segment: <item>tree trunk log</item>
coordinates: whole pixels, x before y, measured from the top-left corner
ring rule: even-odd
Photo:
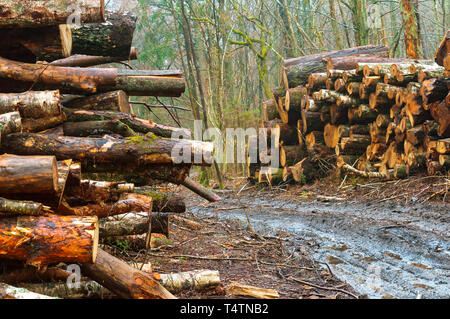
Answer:
[[[7,284],[0,283],[0,299],[59,299],[57,298],[51,297],[44,295],[36,293],[35,293],[24,288],[19,288],[11,286]]]
[[[22,131],[22,123],[21,118],[19,112],[10,112],[12,113],[0,114],[0,142],[1,140],[1,136]]]
[[[96,217],[76,217],[72,216],[64,217],[57,216],[41,217],[28,217],[23,216],[15,218],[6,218],[0,219],[0,257],[13,260],[26,261],[27,264],[35,266],[45,266],[50,264],[62,262],[71,263],[79,263],[94,262],[97,254],[98,236],[98,222]]]
[[[29,63],[36,63],[36,61],[45,61],[64,58],[70,56],[72,48],[72,41],[70,29],[68,25],[62,24],[58,26],[52,26],[40,28],[10,29],[0,29],[0,37],[3,41],[3,45],[0,49],[0,56],[11,60]]]
[[[129,96],[123,91],[119,90],[86,97],[77,98],[64,103],[63,103],[65,107],[75,109],[91,110],[108,111],[115,111],[132,114],[133,113],[129,102]]]
[[[30,201],[21,201],[11,200],[3,198],[0,198],[0,217],[9,216],[18,216],[22,215],[27,216],[40,216],[49,212],[49,208],[43,205],[43,204]]]
[[[119,63],[125,61],[136,60],[138,57],[138,51],[136,47],[131,47],[131,51],[130,51],[129,55],[120,57],[100,56],[82,55],[80,54],[71,56],[63,59],[59,59],[52,62],[50,64],[55,66],[72,67],[89,67],[96,66],[113,63]]]
[[[32,118],[51,117],[60,115],[62,110],[60,100],[60,96],[59,91],[47,91],[39,92],[32,91],[20,94],[0,94],[0,113],[5,113],[17,111],[19,112],[22,118]]]
[[[67,22],[73,14],[74,7],[76,8],[80,18],[80,23],[101,22],[105,22],[105,9],[104,0],[85,0],[81,1],[69,0],[42,1],[38,0],[21,0],[19,5],[16,0],[3,0],[0,9],[2,12],[2,16],[0,20],[0,28],[19,28],[48,26],[62,24]]]
[[[79,54],[95,56],[118,57],[127,57],[130,55],[134,32],[136,28],[136,16],[129,14],[120,14],[107,11],[105,23],[87,23],[79,25],[74,24],[70,26],[71,28],[73,42],[72,47],[72,54]]]
[[[140,188],[135,188],[134,191],[135,193],[144,195],[152,197],[153,201],[153,212],[184,213],[186,212],[186,206],[184,198],[172,192],[158,191],[151,188],[142,187]]]
[[[95,264],[82,264],[82,273],[86,275],[122,298],[133,299],[175,299],[175,297],[163,287],[158,282],[152,275],[138,270],[128,265],[124,262],[110,255],[99,248]]]
[[[177,164],[184,159],[198,165],[211,166],[212,143],[201,142],[189,140],[174,140],[159,138],[154,135],[141,136],[121,139],[81,138],[75,137],[55,136],[26,133],[15,133],[5,137],[2,142],[3,150],[7,152],[23,155],[45,155],[52,154],[56,156],[58,160],[71,159],[79,161],[86,166],[92,165],[94,167],[99,166],[103,163],[138,167],[148,164]]]
[[[20,156],[4,154],[0,156],[0,194],[55,194],[57,187],[57,164],[55,156]]]
[[[26,133],[30,133],[39,132],[58,126],[65,122],[67,119],[65,113],[62,113],[56,116],[40,118],[36,119],[30,118],[26,118],[22,120],[22,131]]]
[[[77,123],[71,122],[64,123],[63,128],[65,136],[82,137],[103,137],[105,134],[110,135],[118,135],[121,137],[130,137],[139,135],[126,125],[118,120],[113,120],[109,121],[90,121]]]
[[[220,201],[223,199],[222,198],[210,190],[197,183],[192,180],[186,178],[181,184],[195,193],[204,198],[210,202],[215,202]]]
[[[57,88],[61,87],[61,90],[68,89],[72,91],[88,93],[95,93],[99,86],[106,86],[110,85],[114,86],[118,77],[117,69],[85,68],[71,68],[59,67],[48,65],[30,64],[17,62],[9,60],[0,57],[0,78],[7,79],[10,84],[5,86],[5,91],[16,92],[26,91],[31,87],[36,84]],[[17,82],[11,80],[19,81],[19,85]]]
[[[106,111],[99,111],[75,110],[64,108],[66,114],[69,122],[99,121],[108,120],[119,120],[130,127],[133,131],[144,134],[151,133],[164,138],[179,138],[183,136],[191,137],[191,131],[187,129],[167,126],[156,123],[150,120],[144,120],[136,117],[130,114],[118,112]]]

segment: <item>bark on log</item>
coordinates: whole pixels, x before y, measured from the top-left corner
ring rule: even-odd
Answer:
[[[43,204],[30,201],[19,201],[6,199],[0,197],[0,217],[9,216],[18,216],[22,215],[29,216],[40,216],[49,213],[49,207],[44,206]]]
[[[0,283],[0,299],[59,299],[57,298],[51,297],[41,294],[35,293],[24,288],[19,288],[11,286],[7,284]]]
[[[36,119],[30,118],[26,118],[22,120],[22,131],[26,133],[31,133],[44,131],[48,129],[53,128],[62,124],[67,120],[65,113],[62,113],[56,116],[40,118]]]
[[[37,217],[23,216],[15,218],[6,218],[0,219],[0,257],[8,259],[23,261],[30,265],[37,266],[45,266],[50,264],[62,262],[71,263],[83,263],[95,261],[97,253],[98,237],[98,221],[96,217],[74,217],[74,216],[62,217],[53,215],[48,217]]]
[[[182,136],[191,137],[191,131],[187,129],[167,126],[156,123],[150,120],[144,120],[136,117],[130,114],[118,112],[104,111],[99,111],[75,110],[64,108],[66,114],[69,122],[101,121],[106,120],[118,120],[130,127],[133,131],[144,134],[151,133],[164,138],[181,138]]]
[[[144,195],[152,197],[153,201],[153,207],[152,211],[155,212],[186,213],[186,206],[185,202],[184,197],[178,195],[172,192],[158,191],[151,188],[142,187],[140,188],[135,188],[134,191],[135,193]]]
[[[0,21],[0,28],[15,28],[38,27],[64,24],[70,19],[74,12],[72,8],[77,8],[77,15],[80,19],[80,23],[101,22],[105,22],[105,9],[104,0],[85,0],[81,1],[69,0],[57,0],[53,1],[35,0],[21,0],[19,4],[16,0],[3,0],[0,6],[0,10],[2,14]]]
[[[19,113],[20,112],[10,112],[12,113],[0,114],[0,142],[1,140],[1,136],[13,133],[20,132],[22,129],[22,124],[21,117]]]
[[[59,59],[52,62],[50,64],[55,66],[72,67],[88,67],[101,65],[105,64],[116,63],[120,63],[123,61],[137,60],[138,56],[138,49],[132,46],[129,55],[120,57],[100,56],[83,55],[81,54],[71,56],[63,59]]]
[[[115,165],[119,167],[124,165],[137,167],[149,164],[181,164],[180,161],[185,159],[197,165],[211,165],[212,143],[201,142],[188,140],[173,140],[158,138],[153,134],[123,139],[112,139],[65,137],[25,133],[15,133],[5,137],[2,142],[3,150],[7,152],[23,155],[43,155],[54,154],[58,160],[71,159],[79,161],[86,166],[100,167],[102,163]]]
[[[0,49],[0,55],[4,58],[27,63],[36,63],[36,61],[45,61],[64,58],[70,56],[72,48],[72,41],[70,27],[64,24],[57,26],[53,26],[36,28],[12,29],[0,29],[0,37],[3,41],[3,45]]]
[[[181,184],[195,193],[204,198],[210,202],[215,202],[220,201],[223,199],[222,198],[210,190],[195,182],[187,178],[181,183]]]
[[[268,289],[241,284],[236,282],[232,282],[232,283],[228,285],[225,289],[227,294],[231,295],[242,296],[250,296],[259,299],[277,299],[280,297],[277,291],[272,289]]]
[[[175,299],[175,297],[163,287],[158,282],[152,275],[133,268],[117,258],[110,255],[99,248],[95,264],[82,264],[82,273],[86,275],[122,298],[133,299]]]
[[[130,96],[150,96],[173,97],[180,97],[185,91],[186,83],[184,78],[168,76],[160,76],[152,75],[152,72],[149,72],[149,75],[139,73],[139,71],[127,70],[119,70],[117,79],[115,84],[102,86],[99,88],[99,92],[105,92],[117,90],[123,90]]]
[[[107,12],[106,17],[106,22],[102,23],[86,23],[79,25],[74,24],[70,26],[73,40],[72,49],[72,54],[79,54],[97,56],[124,57],[128,57],[131,51],[131,47],[137,19],[133,14],[123,14]]]
[[[71,274],[61,269],[56,267],[49,267],[45,269],[38,270],[37,268],[30,266],[26,267],[15,268],[7,267],[4,273],[0,274],[0,282],[6,283],[12,285],[20,283],[30,283],[53,282],[66,281]]]
[[[133,114],[129,101],[128,95],[123,91],[119,90],[91,96],[77,98],[63,103],[65,107],[75,109],[91,110],[108,111],[117,111],[119,112]]]
[[[57,164],[55,156],[20,156],[5,154],[0,156],[0,194],[55,194],[57,187]]]
[[[47,91],[39,92],[32,91],[20,94],[0,94],[0,114],[18,111],[22,118],[32,118],[51,117],[60,115],[62,110],[59,91]]]
[[[10,84],[5,87],[6,91],[15,92],[27,91],[34,84],[39,84],[51,86],[63,89],[68,88],[79,92],[96,93],[98,86],[116,85],[117,69],[83,68],[71,68],[59,67],[48,65],[43,65],[22,63],[9,60],[0,57],[0,78],[9,79]],[[19,85],[12,80],[20,81]]]
[[[177,273],[163,274],[159,274],[160,280],[161,285],[165,287],[168,290],[173,293],[178,293],[183,291],[192,290],[200,291],[203,290],[218,286],[221,284],[219,271],[206,270],[202,269],[203,270],[197,270],[185,272]]]
[[[139,135],[129,127],[118,120],[112,120],[110,121],[91,121],[76,123],[72,122],[68,122],[64,123],[63,128],[65,136],[81,137],[103,137],[105,134],[110,135],[118,135],[121,137],[130,137]]]
[[[327,69],[332,70],[330,69],[345,70],[353,70],[358,68],[358,64],[364,64],[369,63],[373,64],[388,63],[393,63],[407,61],[412,61],[409,59],[402,59],[383,57],[384,53],[382,55],[368,54],[363,54],[351,56],[335,57],[327,58]]]

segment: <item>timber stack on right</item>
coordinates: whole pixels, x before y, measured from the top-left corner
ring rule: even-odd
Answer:
[[[390,58],[387,47],[371,45],[301,57],[285,61],[285,68],[281,78],[281,86],[272,90],[273,98],[263,103],[264,121],[261,127],[268,128],[268,142],[279,140],[280,165],[278,169],[263,169],[271,163],[260,156],[256,162],[249,159],[248,177],[252,181],[274,185],[289,183],[309,183],[318,178],[327,176],[333,169],[370,178],[397,179],[424,172],[429,175],[448,174],[450,166],[450,32],[448,30],[435,56],[435,61],[397,58]],[[271,140],[273,133],[278,137]]]
[[[82,271],[81,284],[95,281],[109,296],[127,298],[174,298],[171,288],[175,282],[184,287],[204,281],[199,276],[168,274],[171,282],[161,279],[168,277],[153,273],[150,263],[138,267],[107,252],[108,244],[123,238],[145,250],[169,238],[169,214],[185,213],[185,199],[172,192],[163,191],[169,183],[184,186],[210,201],[220,200],[218,196],[188,178],[192,165],[211,166],[212,143],[190,140],[190,131],[181,127],[173,127],[139,118],[134,114],[130,96],[178,97],[185,92],[185,79],[180,71],[139,70],[96,66],[114,62],[130,67],[126,61],[136,59],[139,53],[131,46],[137,18],[133,15],[105,12],[104,0],[46,0],[0,0],[0,37],[3,41],[0,51],[0,298],[46,298],[37,292],[47,291],[46,280],[64,282],[72,275],[63,268],[78,264]],[[177,162],[171,151],[177,147],[186,155],[192,162]],[[80,24],[66,25],[74,8],[78,9]],[[209,274],[207,278],[218,285],[218,273]],[[31,283],[38,283],[30,292],[22,288]],[[193,162],[196,152],[200,152],[201,161]],[[59,292],[67,296],[65,286]]]

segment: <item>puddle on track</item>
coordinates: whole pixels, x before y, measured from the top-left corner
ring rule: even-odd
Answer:
[[[248,206],[246,210],[254,231],[266,234],[274,234],[280,230],[293,235],[285,245],[300,253],[306,248],[311,257],[318,261],[327,263],[337,277],[351,285],[361,294],[367,294],[369,298],[416,298],[420,295],[424,298],[450,298],[450,212],[449,205],[419,205],[409,204],[405,206],[393,203],[324,202],[311,200],[305,201],[286,201],[277,199],[271,200],[267,197],[254,197],[240,196],[239,206]],[[237,219],[247,222],[243,209],[232,209],[237,206],[234,197],[227,197],[224,201],[209,207],[191,207],[190,211],[197,215],[214,215],[224,219]],[[215,208],[226,208],[228,204],[228,210],[215,210]]]

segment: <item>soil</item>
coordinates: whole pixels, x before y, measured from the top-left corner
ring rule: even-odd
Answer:
[[[449,179],[443,176],[432,178],[423,176],[405,180],[385,182],[363,180],[358,178],[346,178],[344,182],[326,179],[307,186],[264,187],[249,184],[245,179],[229,179],[223,191],[216,190],[224,199],[220,202],[210,203],[179,187],[189,205],[188,212],[182,217],[200,224],[201,228],[195,228],[181,220],[172,220],[170,234],[172,243],[155,251],[137,253],[114,248],[114,254],[134,260],[151,262],[155,272],[164,273],[204,269],[219,270],[222,284],[218,287],[205,291],[189,291],[176,295],[182,298],[238,298],[225,293],[227,285],[234,282],[276,290],[282,298],[329,298],[450,298],[450,208],[448,194]]]

